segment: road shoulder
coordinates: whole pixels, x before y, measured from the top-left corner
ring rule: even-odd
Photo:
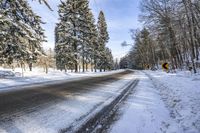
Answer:
[[[119,114],[121,114],[118,119],[111,127],[109,132],[118,133],[126,132],[127,133],[134,133],[132,132],[141,133],[146,133],[144,132],[153,133],[160,133],[164,132],[171,133],[177,133],[181,132],[176,123],[170,116],[168,109],[165,106],[158,92],[153,85],[150,79],[144,74],[140,72],[138,72],[136,76],[140,79],[140,81],[134,92],[128,97],[128,100],[123,103],[122,106],[119,111]]]

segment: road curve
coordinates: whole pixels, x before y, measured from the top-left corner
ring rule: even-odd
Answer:
[[[127,70],[122,72],[109,75],[101,77],[94,77],[76,81],[66,82],[61,83],[57,84],[45,85],[39,87],[35,87],[27,89],[25,88],[22,90],[0,93],[0,132],[18,133],[19,132],[27,132],[30,130],[26,129],[26,130],[22,127],[21,126],[17,127],[19,124],[18,120],[19,118],[22,122],[26,121],[25,122],[24,126],[25,126],[27,119],[25,120],[25,118],[30,116],[36,112],[40,112],[45,109],[55,104],[61,103],[64,102],[66,103],[69,99],[72,101],[71,96],[75,95],[79,95],[86,94],[93,91],[100,86],[104,84],[109,84],[115,82],[119,80],[124,76],[128,74],[132,73],[132,71]],[[50,130],[48,126],[47,126],[42,130],[40,130],[36,132],[41,132],[45,131],[49,132],[53,132],[56,130]],[[39,116],[42,114],[40,113],[41,114],[36,114],[35,117]],[[48,125],[48,121],[46,121],[44,125]],[[44,130],[47,129],[49,130]]]

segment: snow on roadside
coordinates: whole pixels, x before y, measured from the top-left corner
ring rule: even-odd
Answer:
[[[33,71],[31,72],[27,70],[24,74],[24,77],[21,76],[21,70],[19,69],[15,69],[15,71],[8,69],[2,69],[1,67],[0,71],[2,72],[2,75],[5,75],[5,72],[9,72],[15,74],[12,76],[4,76],[1,78],[0,79],[0,90],[7,89],[9,89],[9,87],[14,86],[24,85],[31,84],[40,83],[55,80],[61,80],[66,79],[71,77],[67,74],[63,72],[58,71],[51,69],[50,70],[48,74],[47,74],[41,69],[33,69]]]
[[[161,96],[170,112],[171,117],[173,117],[182,128],[185,133],[199,133],[200,131],[200,75],[191,75],[191,73],[186,71],[181,72],[181,71],[176,72],[178,73],[167,73],[160,71],[145,71],[145,72],[152,80],[154,84],[158,89],[161,95]]]
[[[140,81],[138,85],[134,90],[135,90],[128,98],[128,100],[124,102],[120,110],[120,111],[122,115],[120,116],[119,120],[114,123],[110,130],[111,133],[164,133],[181,133],[181,131],[178,126],[176,122],[171,118],[168,110],[164,105],[164,104],[158,92],[153,85],[150,79],[144,74],[140,72],[135,76],[140,79]]]
[[[0,78],[10,77],[14,77],[15,75],[12,71],[0,70]]]
[[[50,69],[49,70],[48,74],[45,73],[43,69],[39,68],[33,68],[33,70],[32,71],[26,70],[24,73],[24,77],[21,76],[21,70],[20,68],[16,68],[14,71],[10,69],[6,69],[0,68],[0,90],[14,89],[10,87],[14,87],[22,85],[27,85],[41,83],[49,82],[54,81],[65,80],[69,80],[81,78],[85,78],[91,76],[101,76],[105,75],[119,72],[124,70],[113,71],[105,72],[100,73],[100,72],[95,73],[93,72],[77,73],[67,72],[69,73],[62,72],[58,70]]]

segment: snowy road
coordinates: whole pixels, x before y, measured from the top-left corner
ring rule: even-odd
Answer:
[[[0,93],[0,132],[4,133],[22,133],[20,132],[29,133],[35,132],[40,133],[52,133],[62,131],[62,130],[67,131],[67,129],[71,129],[74,125],[79,125],[83,119],[91,114],[101,106],[111,99],[113,99],[117,96],[121,94],[122,88],[135,79],[134,74],[130,71],[126,71],[118,73],[101,77],[95,77],[86,79],[51,85],[45,85],[40,87],[27,89],[4,92]]]

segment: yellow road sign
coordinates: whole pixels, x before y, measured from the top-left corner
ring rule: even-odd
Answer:
[[[167,63],[163,63],[162,66],[163,69],[168,71],[169,69],[169,64]]]

